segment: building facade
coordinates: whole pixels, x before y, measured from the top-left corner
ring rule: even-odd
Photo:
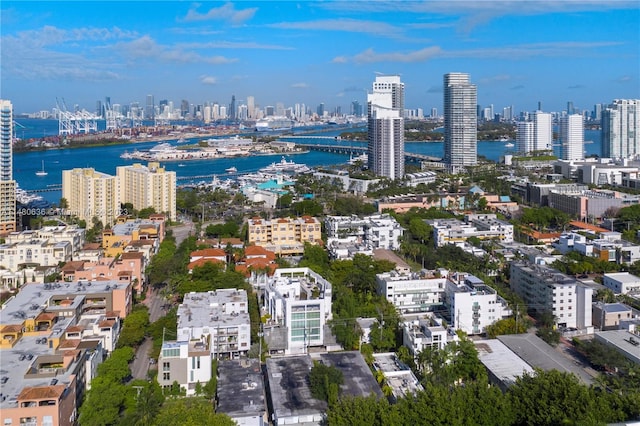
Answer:
[[[536,151],[545,151],[552,150],[553,136],[552,117],[550,113],[545,113],[541,111],[536,111],[533,115],[533,121],[522,121],[517,123],[517,127],[516,150],[520,153],[524,154]]]
[[[71,170],[63,170],[62,175],[62,196],[67,202],[67,214],[76,216],[90,225],[94,217],[101,222],[104,226],[113,224],[121,212],[117,177],[96,171],[92,168],[76,168]]]
[[[373,86],[373,92],[367,95],[368,107],[368,162],[369,168],[374,174],[386,177],[390,179],[401,179],[404,175],[404,84],[400,81],[400,76],[377,76]]]
[[[0,99],[0,236],[17,230],[16,217],[16,183],[13,179],[12,166],[13,124],[13,107],[10,101]]]
[[[172,221],[176,221],[176,173],[171,171],[167,171],[156,162],[150,162],[146,167],[138,163],[128,166],[117,167],[116,174],[118,178],[119,190],[119,195],[121,203],[131,203],[134,209],[139,210],[146,208],[153,207],[157,213],[166,214]]]
[[[248,219],[248,243],[261,246],[279,255],[294,255],[304,253],[304,243],[317,244],[322,241],[320,221],[316,218],[308,216],[304,216],[300,218],[282,218],[271,220],[267,220],[259,218]]]
[[[191,396],[195,395],[197,385],[205,386],[212,376],[212,366],[209,343],[205,337],[198,340],[186,341],[164,341],[162,347],[158,360],[158,373],[157,378],[159,385],[163,388],[170,388],[175,380],[185,392],[187,396]]]
[[[456,172],[467,166],[477,165],[477,116],[476,112],[477,100],[477,87],[469,82],[469,74],[461,73],[449,73],[444,75],[444,124],[445,140],[444,161],[452,172]]]
[[[602,111],[601,130],[603,156],[610,158],[632,158],[640,155],[640,99],[625,100],[617,99]]]
[[[561,117],[559,123],[559,141],[562,147],[562,160],[579,160],[584,159],[584,119],[582,115],[578,114],[572,114]]]

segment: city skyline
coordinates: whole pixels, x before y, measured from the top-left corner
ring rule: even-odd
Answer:
[[[478,88],[478,104],[498,108],[514,104],[515,110],[534,111],[539,100],[545,111],[563,111],[569,101],[579,110],[590,110],[595,103],[608,103],[615,99],[636,98],[639,92],[640,12],[635,1],[575,1],[556,2],[458,2],[244,2],[227,3],[145,2],[2,2],[1,97],[12,100],[16,114],[53,109],[58,98],[91,111],[97,101],[109,96],[113,104],[145,103],[146,95],[153,94],[156,100],[169,99],[177,105],[184,99],[195,105],[213,101],[227,106],[234,95],[239,105],[253,95],[257,106],[304,103],[313,109],[322,102],[330,112],[338,107],[347,112],[352,99],[364,104],[371,79],[377,74],[400,75],[406,86],[405,109],[442,110],[442,75],[451,72],[471,73]]]

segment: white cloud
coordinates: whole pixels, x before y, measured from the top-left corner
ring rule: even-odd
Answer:
[[[241,42],[219,41],[212,41],[214,42],[196,43],[187,43],[179,44],[178,46],[183,48],[204,49],[246,49],[269,50],[296,50],[292,47],[279,45],[264,44],[253,42]]]
[[[330,31],[337,31],[363,33],[381,36],[401,36],[402,30],[397,27],[384,22],[359,20],[343,18],[331,19],[310,21],[290,22],[282,22],[268,25],[267,27],[284,29],[307,30]]]
[[[148,36],[143,36],[131,42],[119,44],[117,51],[121,52],[126,58],[134,60],[141,59],[153,59],[164,62],[191,63],[225,64],[238,61],[234,58],[229,58],[222,56],[206,56],[190,50],[158,44],[155,40]]]
[[[215,20],[227,21],[235,25],[241,24],[246,21],[252,19],[259,8],[251,8],[240,10],[236,10],[233,3],[227,3],[222,6],[210,9],[205,13],[199,13],[196,9],[201,5],[197,4],[188,11],[185,17],[177,20],[184,22],[189,22]]]
[[[200,79],[202,84],[210,85],[214,85],[217,84],[217,80],[216,77],[210,76],[201,76]]]
[[[442,50],[437,46],[434,46],[407,53],[394,52],[386,53],[377,53],[371,48],[368,49],[354,56],[353,59],[356,63],[393,62],[401,62],[405,63],[416,62],[423,62],[429,59],[439,56]]]
[[[300,83],[295,83],[291,84],[291,87],[294,88],[308,88],[309,86],[308,84],[303,82],[298,82]]]
[[[348,58],[345,56],[340,56],[336,57],[330,62],[335,63],[346,63],[348,62]]]

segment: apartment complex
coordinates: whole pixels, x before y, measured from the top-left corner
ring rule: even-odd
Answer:
[[[218,290],[200,293],[192,292],[185,295],[183,301],[178,308],[177,337],[177,342],[190,342],[194,340],[209,342],[210,358],[237,358],[246,354],[250,347],[250,321],[248,311],[248,298],[245,290],[231,289],[218,289]]]
[[[267,220],[259,218],[248,219],[248,243],[261,246],[279,255],[298,255],[304,253],[304,243],[317,244],[321,243],[321,226],[320,221],[316,218],[308,216],[304,216],[300,218],[282,218],[271,220]]]
[[[454,173],[468,166],[477,165],[477,87],[469,82],[469,74],[461,73],[449,73],[444,75],[443,81],[444,85],[444,126],[445,140],[444,161],[449,169]]]
[[[13,107],[10,101],[0,99],[0,236],[17,230],[16,217],[16,183],[13,179],[13,171],[12,167],[13,161],[12,155],[13,137]]]
[[[514,226],[508,222],[498,219],[495,214],[470,214],[465,216],[465,222],[455,219],[437,219],[427,220],[426,222],[433,227],[433,233],[436,247],[440,247],[451,244],[456,245],[464,244],[468,238],[473,237],[483,240],[486,239],[495,239],[505,243],[513,242],[514,234]]]
[[[429,349],[443,350],[447,344],[459,340],[458,336],[453,329],[447,329],[444,325],[443,321],[432,316],[425,318],[421,318],[411,321],[405,321],[401,326],[403,334],[403,345],[408,348],[413,356],[417,357],[420,352]]]
[[[149,162],[147,166],[138,163],[128,166],[117,167],[116,172],[120,189],[120,199],[122,203],[131,203],[134,209],[139,210],[150,207],[153,207],[157,213],[166,214],[172,221],[176,221],[176,173],[171,171],[167,171],[156,162]]]
[[[543,151],[552,150],[553,136],[553,122],[551,114],[540,111],[536,111],[533,115],[533,121],[521,121],[517,123],[516,149],[519,153],[526,154],[535,151]]]
[[[404,175],[404,85],[401,81],[399,76],[377,76],[373,84],[373,91],[367,95],[368,117],[368,167],[374,174],[392,179],[401,179]]]
[[[602,111],[601,128],[603,156],[611,158],[632,158],[640,155],[640,99],[616,99],[607,108]]]
[[[158,374],[157,378],[159,385],[163,388],[171,388],[174,381],[180,384],[181,388],[185,391],[187,396],[195,396],[197,384],[204,386],[212,378],[212,364],[208,338],[204,337],[203,338],[189,341],[165,341],[162,346],[158,361]]]
[[[404,232],[404,230],[396,220],[390,214],[379,214],[360,218],[357,216],[327,216],[325,220],[325,227],[329,245],[333,242],[345,242],[349,241],[362,243],[371,250],[376,249],[380,249],[397,250],[400,246],[400,240]]]
[[[116,219],[116,224],[109,229],[105,229],[102,233],[102,247],[106,256],[113,257],[117,256],[127,251],[135,243],[148,243],[151,254],[156,252],[164,237],[165,228],[164,226],[165,216],[161,215],[152,215],[147,219],[132,219],[125,216],[121,216]],[[150,262],[150,255],[147,255],[145,260]],[[137,250],[140,248],[133,247]]]
[[[576,187],[572,190],[563,189],[559,190],[553,189],[548,193],[548,203],[549,207],[555,208],[564,212],[581,220],[586,220],[592,218],[601,218],[605,216],[607,211],[612,208],[621,208],[640,203],[640,197],[636,195],[632,195],[610,190],[590,190],[586,189],[582,190]]]
[[[273,275],[268,281],[264,291],[264,311],[269,317],[265,328],[280,326],[286,328],[286,345],[285,354],[300,353],[306,353],[309,347],[325,345],[325,326],[332,317],[331,307],[332,303],[332,285],[325,279],[308,268],[282,268],[276,270]]]
[[[432,273],[422,276],[416,273],[405,274],[395,271],[392,271],[376,275],[376,284],[378,294],[386,298],[401,314],[433,311],[445,306],[445,292],[447,277],[447,271],[443,270],[436,273]]]
[[[599,233],[598,238],[589,237],[577,232],[570,232],[561,234],[558,240],[553,246],[561,253],[565,254],[571,251],[576,251],[586,256],[598,258],[600,260],[622,264],[630,264],[640,260],[640,246],[622,239],[621,233],[617,232],[603,232]]]
[[[580,114],[571,114],[560,117],[559,124],[559,141],[562,146],[562,160],[580,160],[584,158],[584,117]]]
[[[96,171],[92,168],[76,168],[71,170],[63,170],[62,175],[62,197],[66,199],[67,203],[66,213],[85,221],[90,227],[95,216],[104,226],[113,224],[121,212],[118,184],[116,177]]]
[[[604,273],[602,284],[613,291],[616,294],[623,294],[640,295],[640,277],[631,274],[627,272],[619,272],[615,273]]]
[[[530,309],[539,312],[550,312],[554,317],[558,328],[572,328],[585,329],[592,326],[592,303],[593,289],[582,284],[575,279],[545,265],[532,264],[527,262],[512,262],[510,269],[511,274],[510,281],[510,288],[525,301]]]

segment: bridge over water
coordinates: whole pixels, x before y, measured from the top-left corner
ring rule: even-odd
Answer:
[[[296,147],[307,150],[352,155],[359,155],[367,153],[367,147],[359,146],[351,146],[327,144],[304,144],[296,143]],[[425,161],[432,162],[442,162],[441,158],[421,154],[406,152],[405,150],[405,160],[409,162],[421,162]]]

